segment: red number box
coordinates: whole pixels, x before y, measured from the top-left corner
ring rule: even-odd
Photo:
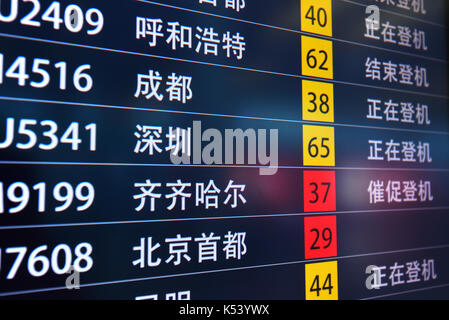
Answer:
[[[335,171],[304,171],[304,212],[336,211],[336,202],[335,179]]]
[[[304,220],[305,250],[305,259],[311,259],[331,257],[337,256],[337,229],[336,216],[320,216],[316,217],[305,217]]]

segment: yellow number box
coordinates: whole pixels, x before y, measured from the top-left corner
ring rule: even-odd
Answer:
[[[333,79],[333,46],[332,41],[311,37],[305,36],[301,36],[301,53],[302,57],[301,61],[302,65],[302,75],[329,79]]]
[[[334,84],[322,82],[304,80],[302,82],[302,116],[303,120],[311,121],[334,122]]]
[[[326,262],[309,264],[305,264],[305,290],[306,300],[338,300],[338,268],[337,261]]]
[[[304,166],[335,166],[335,140],[334,127],[321,126],[303,125],[303,158]]]
[[[307,32],[329,36],[332,36],[332,0],[301,0],[301,30]]]

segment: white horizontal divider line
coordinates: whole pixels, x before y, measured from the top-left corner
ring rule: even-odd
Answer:
[[[447,283],[445,284],[432,286],[423,288],[419,288],[415,289],[402,291],[388,294],[381,295],[370,297],[364,298],[359,300],[369,300],[378,299],[395,296],[401,295],[418,292],[447,287],[449,287],[449,283]]]
[[[137,107],[129,107],[117,105],[113,105],[95,104],[89,103],[68,101],[50,100],[27,98],[21,97],[0,96],[0,100],[9,101],[16,101],[55,104],[69,105],[74,106],[80,106],[98,108],[141,111],[148,112],[155,112],[179,114],[204,116],[211,117],[218,117],[268,121],[312,125],[322,125],[340,127],[360,128],[374,130],[382,130],[425,134],[442,135],[449,135],[449,131],[443,131],[397,128],[377,126],[371,126],[330,122],[312,121],[269,118],[251,116],[231,115],[184,111]]]
[[[441,206],[439,207],[406,208],[392,209],[373,209],[345,211],[308,212],[298,213],[286,213],[242,215],[238,216],[197,217],[185,218],[138,220],[126,220],[114,221],[92,222],[64,223],[60,224],[45,224],[23,225],[0,226],[0,231],[5,230],[31,229],[44,228],[62,228],[81,227],[98,226],[121,225],[153,223],[185,222],[196,221],[229,220],[267,218],[282,218],[308,216],[329,215],[340,215],[374,213],[402,213],[407,214],[413,211],[422,211],[422,214],[429,214],[428,211],[449,210],[449,206]]]
[[[99,166],[110,167],[114,166],[121,167],[173,167],[196,168],[242,168],[253,169],[268,168],[268,166],[254,165],[208,165],[200,164],[202,165],[190,164],[173,164],[167,163],[163,164],[131,163],[112,163],[90,162],[67,162],[45,161],[28,161],[0,160],[0,165],[48,165],[71,166]],[[357,167],[332,167],[328,166],[324,167],[304,166],[277,166],[276,169],[289,169],[320,170],[347,170],[378,171],[409,172],[449,172],[449,168],[391,168]]]
[[[121,167],[173,167],[196,168],[241,168],[254,169],[267,168],[270,166],[252,165],[228,165],[180,164],[161,163],[157,164],[139,163],[114,163],[92,162],[68,162],[46,161],[26,161],[4,160],[0,160],[0,165],[43,165],[76,166],[99,166],[110,167],[114,166]],[[351,170],[374,171],[413,172],[449,172],[449,168],[390,168],[368,167],[342,167],[322,166],[318,167],[312,166],[286,166],[278,165],[276,169],[289,169],[296,170],[300,169],[309,170]]]

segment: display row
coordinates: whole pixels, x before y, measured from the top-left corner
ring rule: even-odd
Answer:
[[[260,219],[239,219],[202,222],[194,221],[109,225],[22,230],[20,235],[14,230],[2,230],[0,282],[2,286],[0,297],[21,297],[21,292],[31,294],[22,296],[37,298],[50,294],[54,297],[85,298],[97,293],[96,298],[123,298],[125,294],[132,299],[164,299],[166,293],[184,292],[171,298],[205,299],[210,282],[222,289],[227,288],[232,291],[214,291],[214,295],[207,297],[216,299],[228,297],[246,271],[251,273],[250,279],[257,280],[257,286],[246,285],[247,290],[238,293],[253,299],[272,296],[275,287],[283,289],[274,296],[289,299],[357,299],[428,287],[447,285],[449,277],[445,257],[448,252],[447,219],[443,210],[435,213],[409,212],[407,222],[403,218],[404,213],[341,215],[333,222],[337,225],[324,228],[324,222],[302,217],[272,217]],[[306,253],[325,246],[335,246],[335,255],[330,254],[323,258],[313,258]],[[106,289],[122,283],[124,289],[119,291]],[[104,289],[111,293],[106,296],[98,295]],[[40,237],[43,233],[50,237],[45,241]],[[199,282],[192,280],[200,277],[208,280]],[[416,232],[422,233],[421,239],[413,236]],[[284,285],[284,279],[288,279],[289,285]],[[279,276],[280,283],[268,279],[274,280]],[[312,243],[306,240],[316,238]]]

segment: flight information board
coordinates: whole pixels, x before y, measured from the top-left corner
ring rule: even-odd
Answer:
[[[449,132],[447,24],[445,0],[123,0],[119,1],[79,0],[1,0],[0,5],[0,299],[119,299],[144,300],[251,299],[327,300],[342,299],[449,299]]]

